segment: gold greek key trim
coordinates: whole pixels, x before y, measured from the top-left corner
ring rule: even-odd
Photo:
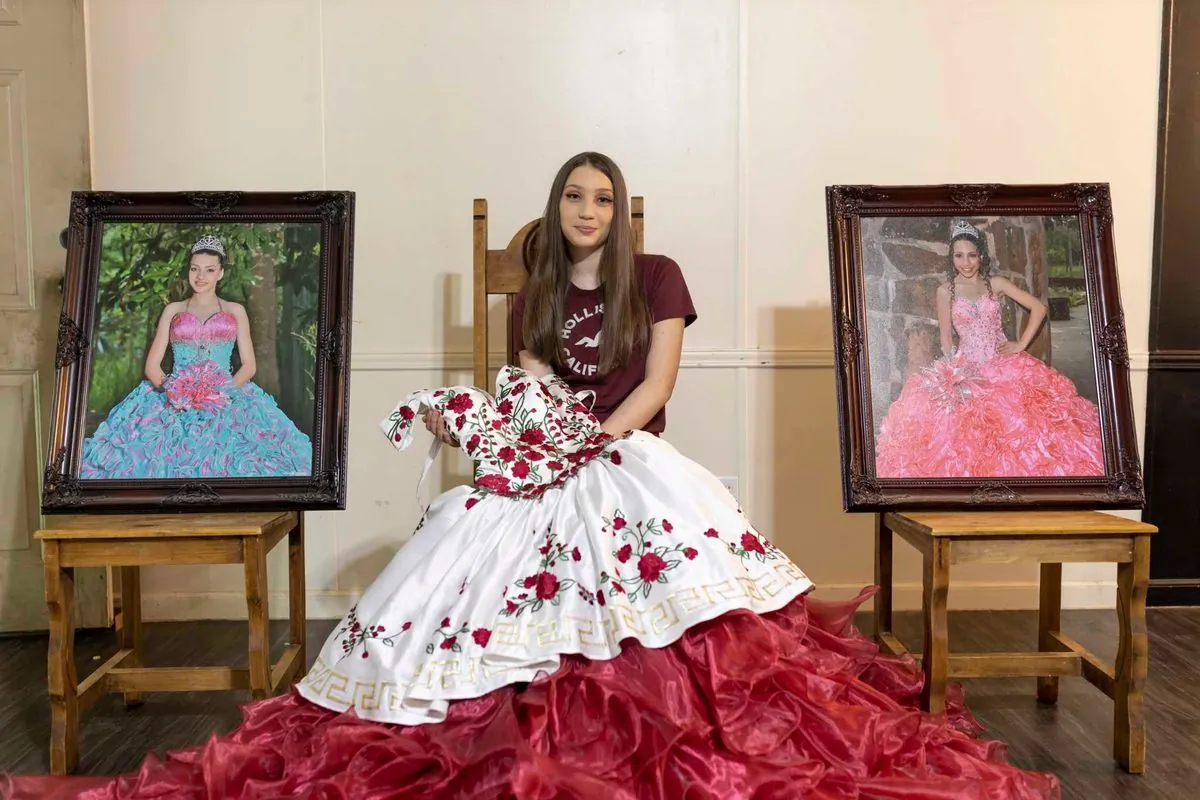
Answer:
[[[617,651],[620,640],[632,637],[651,640],[646,644],[654,646],[674,638],[667,633],[709,618],[712,608],[725,605],[729,611],[744,607],[757,613],[787,589],[796,597],[813,586],[812,582],[793,562],[785,559],[755,578],[738,577],[714,583],[680,588],[652,606],[635,608],[627,601],[607,605],[604,619],[565,615],[539,622],[531,618],[496,623],[486,652],[468,643],[472,655],[448,653],[446,658],[426,657],[423,648],[413,650],[423,658],[409,682],[357,680],[324,661],[324,648],[300,685],[310,700],[342,710],[353,707],[363,712],[418,712],[454,699],[478,696],[513,681],[530,679],[541,671],[551,673],[558,668],[560,653],[578,652],[587,657],[608,657]],[[548,649],[552,651],[529,664],[532,653]],[[780,604],[770,603],[772,610]]]

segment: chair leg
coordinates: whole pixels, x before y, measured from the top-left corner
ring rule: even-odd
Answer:
[[[1059,650],[1051,634],[1061,630],[1061,603],[1062,563],[1043,563],[1040,570],[1040,583],[1038,647],[1041,652],[1053,652]],[[1059,687],[1059,676],[1040,676],[1037,680],[1037,698],[1040,703],[1054,704],[1058,701]]]
[[[73,772],[78,764],[78,740],[79,728],[78,683],[74,654],[74,594],[73,569],[61,567],[58,542],[46,542],[43,554],[45,589],[49,620],[48,673],[48,690],[51,712],[50,774],[60,776]]]
[[[306,671],[306,600],[304,520],[304,514],[300,511],[296,527],[289,534],[289,642],[299,647],[298,664],[293,681],[297,683]]]
[[[875,556],[875,569],[874,580],[878,590],[874,605],[874,638],[877,643],[884,644],[884,637],[893,633],[893,532],[888,528],[883,514],[876,514]]]
[[[269,696],[271,687],[270,665],[269,610],[267,587],[267,567],[262,538],[257,536],[243,538],[243,554],[245,570],[246,599],[248,614],[249,680],[252,697],[257,700]]]
[[[119,648],[133,650],[132,654],[121,663],[121,667],[143,667],[143,636],[141,619],[140,568],[136,566],[121,567],[121,607],[122,625],[118,635]],[[123,694],[126,707],[138,706],[142,703],[142,691],[127,691]]]
[[[933,714],[944,713],[949,654],[947,601],[949,585],[950,542],[933,538],[931,544],[931,553],[924,558],[923,596],[924,640],[922,666],[924,681],[921,700],[923,708]]]
[[[1133,560],[1118,565],[1118,594],[1119,644],[1115,667],[1114,708],[1114,758],[1126,772],[1139,774],[1145,771],[1146,739],[1144,709],[1144,694],[1148,665],[1148,634],[1146,624],[1146,598],[1148,589],[1150,541],[1148,536],[1134,536]]]

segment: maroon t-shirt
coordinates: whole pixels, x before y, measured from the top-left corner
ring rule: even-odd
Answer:
[[[645,378],[647,351],[640,347],[634,349],[626,366],[612,370],[605,376],[599,376],[599,340],[604,310],[602,288],[583,290],[569,283],[562,330],[560,335],[564,365],[556,370],[574,391],[590,390],[596,393],[591,409],[602,423]],[[635,255],[635,264],[654,323],[673,318],[683,318],[685,327],[692,325],[697,316],[689,291],[678,264],[668,257],[659,255]],[[515,349],[518,353],[524,347],[522,329],[525,294],[523,289],[513,301],[513,328]],[[648,433],[663,433],[667,416],[663,408],[642,428]]]

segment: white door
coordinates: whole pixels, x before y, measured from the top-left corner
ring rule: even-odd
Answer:
[[[0,0],[0,632],[42,630],[47,626],[40,542],[32,537],[40,525],[40,490],[45,454],[58,319],[62,300],[59,288],[66,258],[58,236],[67,223],[70,191],[90,188],[86,60],[82,0]],[[76,622],[81,628],[108,625],[109,617],[104,571],[96,569],[76,570]]]

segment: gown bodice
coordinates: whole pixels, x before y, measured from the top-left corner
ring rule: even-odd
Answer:
[[[170,343],[176,372],[203,361],[211,361],[227,369],[231,368],[233,351],[236,344],[237,322],[231,313],[221,310],[202,321],[190,311],[179,312],[172,320],[170,327]]]
[[[955,298],[952,310],[953,325],[959,336],[959,354],[970,363],[981,364],[990,360],[996,353],[996,348],[1007,339],[1003,331],[1000,299],[994,295],[984,295],[975,300],[959,297]]]

